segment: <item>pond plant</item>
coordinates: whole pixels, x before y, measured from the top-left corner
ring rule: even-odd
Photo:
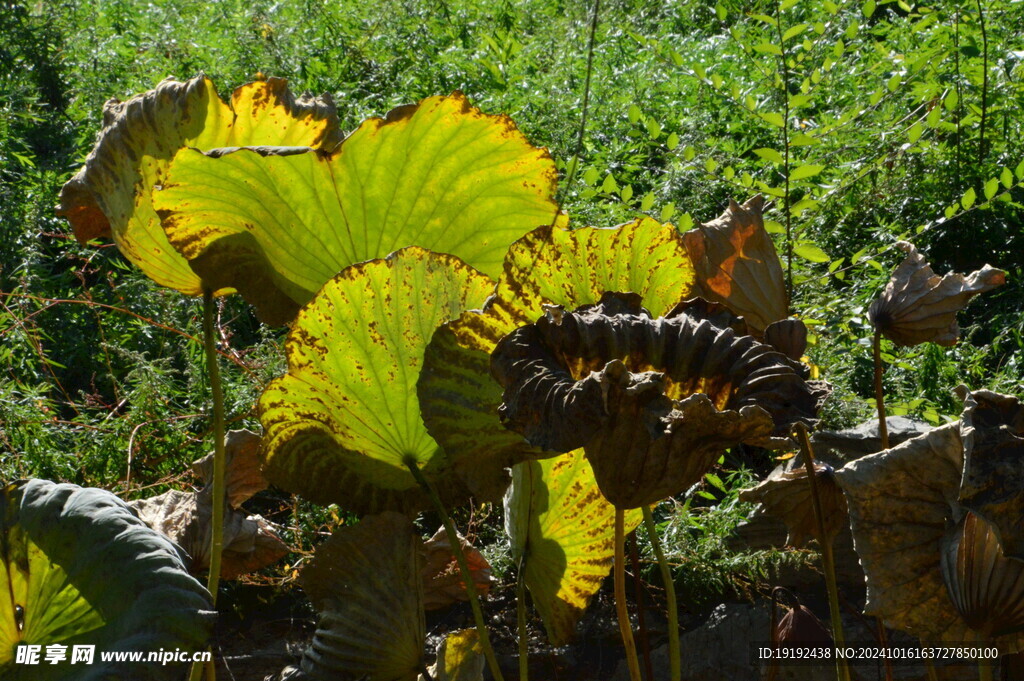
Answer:
[[[624,536],[644,522],[666,586],[671,680],[681,679],[677,611],[670,568],[658,540],[651,507],[698,484],[726,449],[742,445],[774,450],[804,444],[806,470],[763,483],[751,493],[767,506],[788,506],[791,542],[814,534],[826,564],[835,641],[842,642],[830,549],[832,536],[849,520],[868,581],[868,611],[899,627],[944,640],[993,640],[1005,650],[1018,649],[1022,545],[1017,535],[1024,481],[1004,473],[1019,445],[1022,417],[1014,399],[980,392],[968,395],[962,421],[832,472],[815,463],[806,438],[829,391],[803,362],[808,328],[790,315],[790,290],[764,220],[762,197],[733,202],[720,217],[684,233],[648,217],[609,228],[572,225],[556,204],[556,166],[546,151],[532,146],[508,117],[484,114],[458,92],[399,107],[344,134],[330,98],[294,97],[282,79],[258,79],[222,101],[207,77],[185,81],[168,80],[125,103],[107,103],[103,130],[83,169],[64,186],[60,209],[83,242],[105,235],[156,283],[204,299],[204,335],[214,414],[214,455],[207,488],[191,496],[167,493],[190,512],[178,540],[188,545],[194,566],[210,570],[206,592],[186,574],[173,544],[160,540],[185,611],[168,616],[169,627],[195,647],[204,644],[221,574],[236,574],[223,559],[226,518],[260,536],[260,524],[236,508],[262,484],[230,478],[213,318],[215,297],[239,293],[267,325],[287,325],[286,372],[266,385],[259,399],[259,461],[268,482],[318,504],[334,504],[362,518],[319,545],[298,579],[321,615],[310,648],[281,678],[424,680],[502,678],[477,595],[490,579],[457,531],[449,510],[470,501],[502,502],[519,585],[519,678],[527,679],[525,593],[528,589],[552,644],[566,643],[610,569],[630,679],[641,680],[625,596]],[[871,313],[877,359],[880,337],[934,341],[931,316],[945,334],[965,299],[1005,280],[998,269],[940,280],[908,244],[908,257]],[[458,565],[463,585],[445,588],[470,602],[476,628],[448,634],[431,669],[424,656],[432,568],[426,559],[440,545]],[[950,602],[906,583],[893,584],[896,559],[913,563],[924,588],[946,583]],[[411,519],[428,508],[440,515],[444,531],[426,546]],[[904,551],[901,524],[929,526],[929,543],[921,555]],[[1006,592],[980,593],[978,565],[1008,574]],[[925,486],[920,497],[892,512],[893,489],[911,483]],[[138,536],[156,537],[125,508],[112,504]],[[919,464],[940,472],[925,481],[913,477]],[[994,598],[1011,606],[984,620]],[[806,491],[793,502],[779,492],[795,486]],[[12,601],[1,635],[17,621]]]

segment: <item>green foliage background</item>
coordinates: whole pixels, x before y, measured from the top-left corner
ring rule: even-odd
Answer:
[[[60,185],[80,166],[99,128],[105,99],[146,91],[169,74],[184,79],[204,70],[226,94],[258,73],[289,78],[294,91],[331,92],[346,130],[399,104],[459,89],[487,113],[509,113],[533,142],[550,148],[564,176],[561,199],[577,224],[611,225],[645,214],[686,227],[717,215],[730,197],[742,200],[760,191],[776,201],[768,215],[785,263],[792,258],[795,306],[815,331],[810,356],[837,388],[825,425],[847,425],[870,413],[871,365],[866,309],[896,263],[895,240],[911,237],[939,272],[969,271],[987,262],[1008,271],[1009,284],[977,301],[961,317],[963,339],[956,348],[886,348],[890,407],[937,421],[960,412],[949,392],[957,383],[1021,393],[1024,343],[1024,188],[1024,3],[1014,0],[979,2],[785,2],[611,0],[602,3],[596,27],[588,115],[580,149],[577,140],[584,100],[591,5],[558,0],[507,2],[398,0],[366,2],[235,0],[204,4],[181,0],[3,0],[0,17],[0,479],[34,476],[107,487],[129,498],[148,486],[170,484],[200,454],[211,421],[199,342],[200,317],[198,301],[155,288],[111,247],[79,247],[53,211]],[[219,318],[231,426],[253,425],[252,408],[261,386],[283,371],[280,331],[261,329],[245,304],[224,300]]]

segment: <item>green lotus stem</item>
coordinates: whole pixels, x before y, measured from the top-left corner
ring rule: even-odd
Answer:
[[[435,488],[422,472],[413,458],[410,456],[405,458],[404,462],[417,482],[431,500],[444,525],[453,553],[456,558],[473,613],[480,642],[491,673],[495,681],[504,681],[487,630],[477,590],[454,524]]]
[[[525,550],[519,559],[517,571],[517,628],[519,659],[519,681],[528,681],[528,648],[527,629],[526,588],[524,574],[524,568],[526,560]]]
[[[205,354],[213,401],[214,461],[212,488],[212,521],[210,561],[207,589],[211,596],[213,606],[216,607],[222,557],[225,492],[225,458],[224,433],[225,423],[223,394],[216,349],[216,340],[214,330],[214,301],[212,289],[203,289],[203,330]],[[190,681],[197,681],[201,677],[204,666],[200,663],[194,663],[190,673]],[[207,668],[207,680],[212,681],[215,677],[215,668],[211,663]]]
[[[929,658],[925,658],[924,660],[927,674],[929,681],[939,681],[938,678],[937,672],[932,660]]]
[[[644,522],[650,541],[658,562],[665,590],[668,610],[670,681],[681,681],[681,663],[677,603],[673,579],[669,565],[657,536],[656,527],[652,512],[646,504],[642,508]]]
[[[637,653],[628,614],[625,589],[625,575],[624,522],[625,510],[620,508],[616,507],[614,540],[615,544],[614,565],[614,595],[620,631],[624,646],[631,681],[642,681]]]
[[[879,426],[879,432],[883,451],[889,449],[889,441],[884,403],[883,380],[884,367],[882,363],[881,354],[881,331],[877,328],[874,333],[873,344],[874,372],[874,383],[876,406],[878,414]]]
[[[803,454],[811,493],[812,505],[816,521],[817,530],[830,609],[830,616],[834,642],[837,647],[844,647],[845,641],[840,614],[838,592],[831,538],[826,536],[824,521],[814,468],[814,457],[806,426],[798,422],[795,427]],[[846,661],[837,657],[836,661],[837,671],[839,681],[851,681]]]

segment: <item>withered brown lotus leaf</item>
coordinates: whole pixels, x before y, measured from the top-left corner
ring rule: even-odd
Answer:
[[[1006,555],[1024,560],[1024,410],[1018,398],[985,390],[966,393],[961,424],[965,462],[958,501],[966,508],[978,514],[991,524]]]
[[[225,481],[226,497],[231,507],[236,509],[257,493],[267,488],[269,484],[261,470],[262,459],[260,455],[261,436],[249,430],[235,430],[227,433],[225,437]],[[212,484],[213,476],[214,452],[210,453],[192,464],[193,472],[208,485]]]
[[[945,346],[954,345],[960,336],[955,314],[965,307],[971,297],[1004,284],[1006,280],[1005,272],[987,265],[967,276],[957,273],[949,273],[940,278],[911,243],[902,241],[895,244],[908,255],[896,269],[881,296],[871,304],[868,314],[870,321],[885,337],[901,345],[910,346],[930,342]]]
[[[209,486],[198,492],[170,491],[152,498],[133,501],[128,504],[147,525],[166,536],[183,548],[190,556],[189,570],[195,574],[209,569],[212,527],[212,491]],[[279,527],[260,516],[226,506],[224,518],[221,578],[232,579],[274,563],[288,553],[289,549],[278,536]]]
[[[809,486],[806,468],[802,463],[789,470],[777,469],[766,479],[754,487],[740,491],[739,498],[743,501],[760,503],[766,513],[784,521],[788,530],[787,544],[795,548],[800,548],[817,535],[817,526]],[[827,539],[831,540],[846,526],[848,519],[845,497],[835,480],[834,470],[826,463],[814,462],[814,468]]]
[[[425,564],[422,572],[424,584],[424,607],[428,610],[440,609],[461,601],[468,601],[468,595],[446,530],[442,527],[428,540],[424,543],[425,553]],[[461,534],[457,535],[471,573],[478,595],[486,596],[494,582],[490,565],[484,556],[467,540]]]
[[[798,361],[802,358],[807,348],[808,336],[807,328],[802,320],[789,318],[772,322],[764,331],[764,342],[780,351],[791,359]]]
[[[598,304],[549,315],[504,337],[492,355],[492,373],[505,390],[500,414],[505,425],[541,449],[565,452],[584,446],[602,492],[616,507],[633,508],[656,502],[695,484],[724,449],[743,442],[765,446],[778,446],[794,421],[813,423],[817,399],[790,360],[754,339],[681,314],[652,320],[635,294],[606,293]]]
[[[951,527],[944,539],[941,556],[942,573],[951,600],[967,625],[987,639],[1017,632],[1024,630],[1024,561],[1008,557],[1004,554],[991,525],[979,516],[968,511],[956,526]]]
[[[856,550],[865,574],[867,591],[865,614],[881,617],[887,626],[903,630],[924,640],[951,642],[981,642],[987,640],[961,618],[947,594],[942,575],[941,560],[944,538],[955,511],[963,464],[963,449],[958,422],[932,430],[890,449],[852,461],[836,472],[836,479],[846,495]],[[1015,637],[1000,637],[994,642],[1005,653],[1020,650],[1022,641]]]
[[[310,647],[304,652],[301,668],[317,680],[352,680],[368,678],[384,681],[415,681],[421,668],[426,629],[423,606],[423,543],[408,517],[391,511],[364,517],[357,525],[338,528],[326,542],[318,546],[312,561],[300,572],[299,581],[321,616]]]
[[[741,205],[731,200],[729,206],[721,216],[684,234],[684,243],[697,271],[697,279],[703,297],[726,304],[732,310],[745,318],[757,335],[762,335],[770,323],[787,318],[789,301],[782,266],[774,245],[764,227],[763,215],[764,199],[759,194]]]

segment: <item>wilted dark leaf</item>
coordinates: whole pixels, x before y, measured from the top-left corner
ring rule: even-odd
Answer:
[[[768,478],[752,488],[741,491],[738,497],[744,501],[760,503],[765,512],[784,521],[789,532],[787,544],[797,548],[803,547],[809,539],[815,538],[818,533],[806,468],[802,463],[789,470],[776,469]],[[826,539],[831,541],[848,522],[845,497],[836,482],[833,468],[827,464],[815,462],[814,467],[825,527]]]
[[[468,601],[468,595],[447,533],[442,526],[424,545],[425,551],[425,564],[422,572],[424,583],[424,606],[426,610],[440,609],[461,601]],[[477,592],[481,597],[486,596],[494,582],[490,565],[484,556],[467,540],[459,533],[458,538],[471,573]]]
[[[966,277],[958,273],[951,273],[941,277],[937,276],[912,244],[902,241],[896,245],[908,255],[896,269],[881,296],[872,303],[867,314],[872,323],[885,337],[901,345],[911,346],[927,342],[948,346],[955,344],[960,336],[955,314],[965,307],[971,297],[1005,283],[1005,273],[988,265]]]

